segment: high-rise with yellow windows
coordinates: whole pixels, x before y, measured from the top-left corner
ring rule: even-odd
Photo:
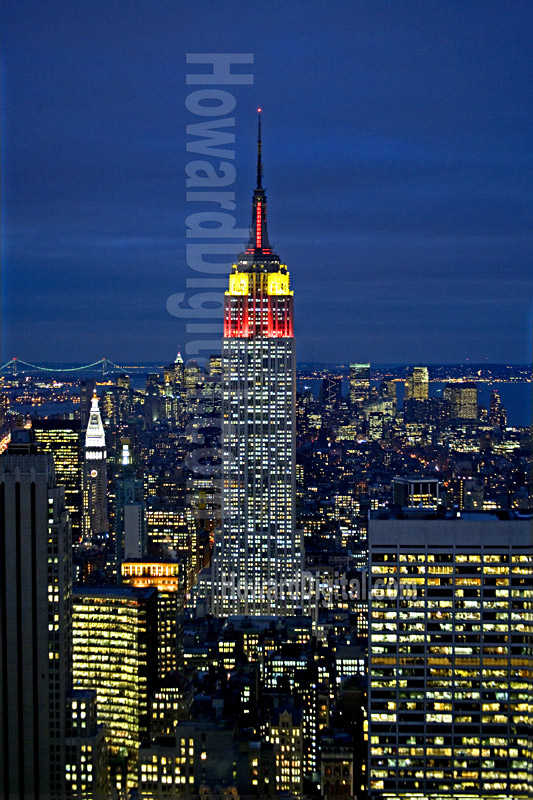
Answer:
[[[96,691],[98,721],[106,726],[106,736],[112,780],[119,793],[135,786],[137,778],[136,763],[138,747],[150,734],[149,697],[157,682],[157,590],[153,588],[117,587],[112,585],[100,587],[81,586],[74,589],[73,616],[73,683],[76,690],[92,689]]]
[[[74,544],[81,540],[82,498],[82,469],[81,446],[81,426],[79,420],[62,420],[34,419],[32,425],[39,451],[53,454],[57,484],[65,486],[65,503],[69,513],[72,529],[72,537]]]
[[[533,719],[532,694],[532,567],[530,526],[525,520],[504,521],[478,514],[467,520],[371,519],[369,531],[370,567],[373,591],[370,601],[369,659],[369,767],[370,797],[389,798],[528,798],[533,788],[531,727]]]

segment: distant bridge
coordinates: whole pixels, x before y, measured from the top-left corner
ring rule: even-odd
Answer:
[[[28,367],[34,370],[50,373],[59,373],[78,372],[82,370],[101,368],[103,376],[111,372],[124,372],[126,368],[118,366],[115,363],[104,357],[95,362],[89,364],[72,367],[63,367],[59,366],[53,367],[48,367],[32,364],[16,357],[14,357],[0,367],[0,372],[11,370],[14,375],[18,374],[19,366]],[[19,371],[24,372],[23,368]]]

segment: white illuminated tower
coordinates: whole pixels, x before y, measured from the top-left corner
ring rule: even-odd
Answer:
[[[301,541],[295,530],[295,352],[293,332],[293,293],[290,289],[288,269],[269,245],[266,220],[266,196],[262,184],[261,131],[259,118],[257,185],[253,195],[252,228],[248,246],[233,265],[225,298],[224,335],[222,346],[222,443],[223,457],[222,528],[215,540],[213,567],[213,612],[221,617],[230,614],[291,614],[301,602],[297,588],[302,566]]]
[[[87,544],[93,536],[108,535],[107,494],[107,451],[104,431],[96,392],[93,396],[85,440],[84,458],[83,493],[83,539]]]

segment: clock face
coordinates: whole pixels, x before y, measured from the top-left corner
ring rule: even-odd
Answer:
[[[90,474],[93,478],[97,477],[97,470],[93,469]]]

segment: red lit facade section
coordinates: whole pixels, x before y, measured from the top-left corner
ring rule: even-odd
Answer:
[[[293,327],[293,295],[268,295],[266,288],[266,276],[258,273],[251,282],[250,292],[246,295],[226,295],[224,317],[224,338],[255,338],[259,337],[276,338],[292,338],[294,334]]]

